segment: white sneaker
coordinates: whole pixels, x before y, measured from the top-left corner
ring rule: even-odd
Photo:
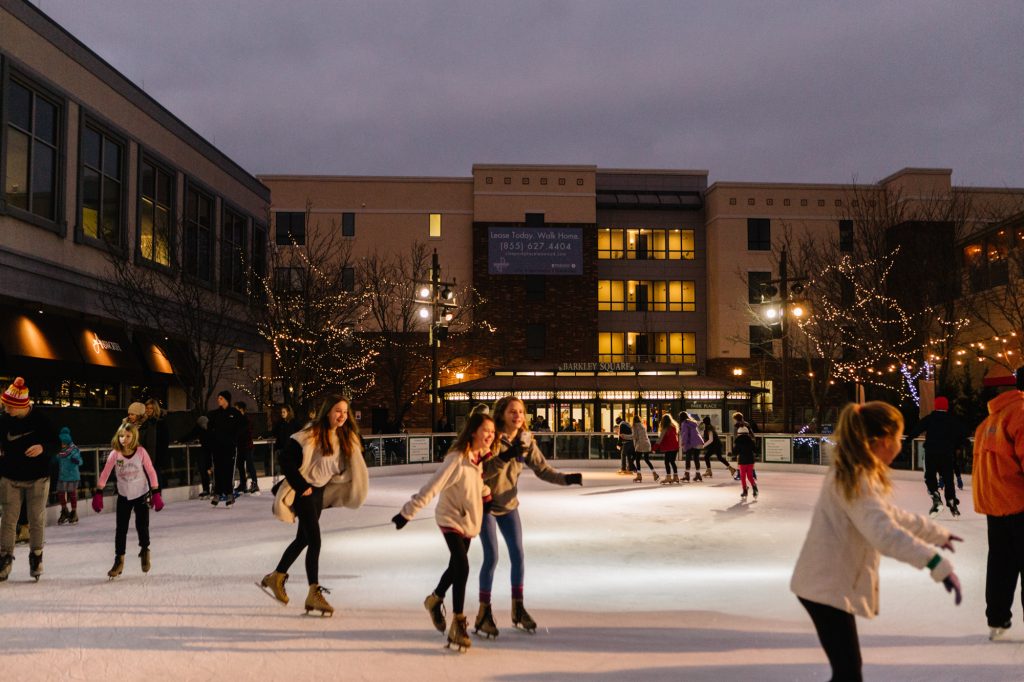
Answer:
[[[1009,629],[1009,624],[1005,627],[990,627],[989,638],[990,641],[1000,641],[1006,638],[1006,634]]]

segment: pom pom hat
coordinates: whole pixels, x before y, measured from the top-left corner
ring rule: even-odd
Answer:
[[[17,377],[14,381],[0,397],[0,402],[11,408],[21,408],[28,407],[29,403],[29,392],[22,377]]]

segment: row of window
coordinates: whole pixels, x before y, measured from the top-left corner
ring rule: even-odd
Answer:
[[[67,110],[63,99],[16,73],[9,74],[3,89],[3,127],[6,133],[3,166],[4,208],[56,231],[59,227],[63,149],[61,137]],[[266,271],[267,230],[253,219],[252,249],[247,242],[250,218],[221,201],[218,213],[218,198],[186,179],[184,214],[181,223],[180,248],[181,266],[188,275],[212,285],[219,270],[219,288],[240,294],[246,294],[245,258],[251,252],[251,271],[258,277]],[[127,238],[128,142],[85,114],[80,127],[79,148],[78,237],[84,242],[122,249]],[[137,255],[141,262],[169,268],[174,266],[177,172],[142,154],[139,160]],[[218,216],[220,221],[220,249],[216,249]]]
[[[756,199],[749,196],[746,200],[746,205],[751,206],[756,205]],[[826,207],[826,200],[818,198],[815,203],[819,207]],[[858,208],[860,204],[859,200],[853,199],[848,204],[853,208]],[[735,197],[730,197],[728,201],[729,205],[734,206],[738,204],[738,199]],[[807,207],[809,204],[809,199],[803,198],[799,202],[800,207]],[[765,198],[765,206],[774,206],[774,198]],[[834,199],[834,207],[843,207],[843,199]],[[792,200],[788,198],[783,198],[783,206],[787,207],[792,205]],[[869,207],[874,208],[876,203],[873,199],[866,202]]]
[[[747,218],[747,224],[748,250],[757,251],[771,251],[771,218]],[[849,252],[853,250],[854,238],[853,220],[838,220],[838,242],[839,250],[843,252]]]
[[[1024,223],[1015,227],[1002,227],[977,237],[963,247],[962,252],[964,270],[967,284],[970,290],[975,292],[1007,284],[1009,280],[1009,262],[1011,250],[1024,247]]]
[[[598,241],[597,254],[599,259],[671,260],[694,259],[694,231],[681,229],[636,228],[599,228],[598,233]]]
[[[274,213],[275,227],[275,244],[282,246],[287,246],[291,245],[304,246],[306,241],[307,221],[307,214],[303,212],[297,212],[280,211]],[[427,223],[427,236],[431,239],[439,239],[442,235],[442,213],[429,213]],[[356,230],[356,214],[351,212],[343,212],[341,220],[341,237],[354,238]]]
[[[598,362],[649,362],[679,364],[696,364],[696,334],[691,332],[598,332]]]
[[[674,312],[695,312],[695,282],[691,280],[678,281],[670,280],[598,280],[598,311]]]

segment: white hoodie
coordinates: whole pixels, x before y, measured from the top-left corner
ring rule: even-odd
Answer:
[[[490,489],[484,484],[481,464],[468,454],[452,451],[446,456],[442,465],[425,485],[402,507],[401,514],[405,519],[411,519],[421,510],[426,507],[435,496],[440,495],[435,512],[435,519],[439,527],[454,529],[464,536],[471,538],[479,534],[482,522],[484,500],[490,498]]]

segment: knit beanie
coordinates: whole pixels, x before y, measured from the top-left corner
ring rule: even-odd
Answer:
[[[227,401],[230,407],[232,400],[232,395],[230,391],[226,390],[223,390],[218,393],[218,397],[223,397]]]
[[[22,377],[17,377],[14,381],[0,397],[0,402],[11,408],[23,408],[29,406],[29,392]]]
[[[145,415],[146,409],[145,403],[137,402],[132,402],[127,409],[128,414],[131,415],[141,416]]]
[[[65,426],[60,429],[59,434],[59,439],[63,445],[69,445],[72,441],[71,433],[69,427]]]
[[[941,396],[937,396],[934,400],[934,409],[940,411],[948,411],[948,398]]]

